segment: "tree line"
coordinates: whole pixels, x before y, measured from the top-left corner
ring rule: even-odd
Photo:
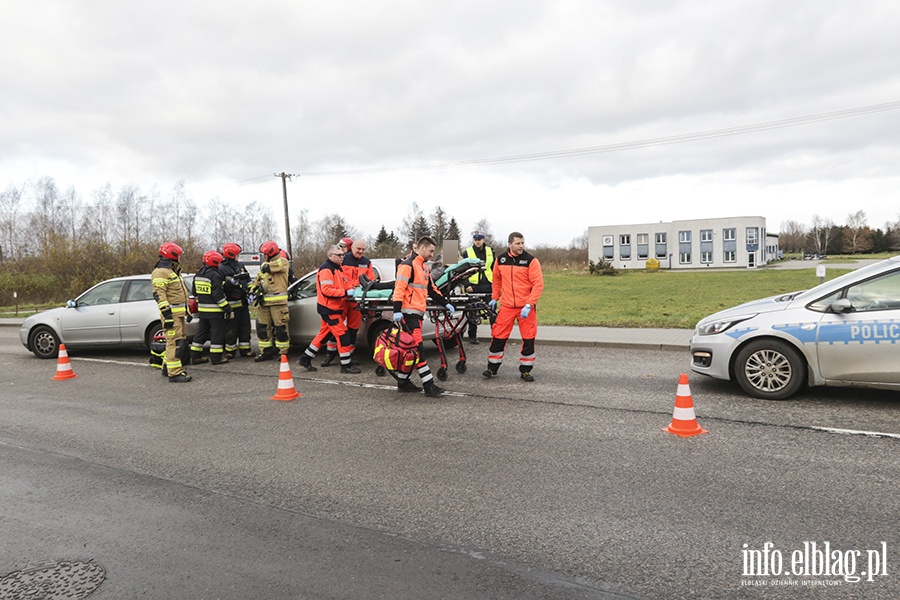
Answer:
[[[866,215],[863,209],[848,215],[845,225],[837,225],[832,221],[813,214],[811,225],[807,226],[793,220],[782,223],[779,235],[779,247],[784,252],[825,255],[834,254],[882,253],[900,250],[900,219],[893,223],[886,223],[884,228],[873,228],[868,225]]]
[[[115,191],[109,184],[82,198],[73,187],[62,192],[52,177],[45,177],[22,186],[10,186],[0,193],[0,306],[13,305],[13,292],[17,293],[19,303],[47,303],[68,300],[97,282],[116,276],[149,273],[155,263],[160,243],[173,240],[185,250],[182,262],[187,273],[198,270],[203,252],[231,241],[239,244],[247,251],[255,252],[265,239],[282,239],[283,223],[275,221],[270,210],[253,201],[239,210],[215,199],[200,205],[187,195],[183,181],[166,192],[154,187],[147,191],[131,184]],[[464,232],[456,218],[438,206],[428,215],[414,202],[397,230],[390,230],[383,223],[375,237],[359,230],[336,213],[311,222],[305,209],[291,220],[292,247],[290,252],[295,272],[301,275],[322,263],[325,249],[344,237],[367,240],[367,257],[405,257],[414,241],[425,234],[435,237],[439,247],[448,239],[460,240],[463,246],[473,232]],[[485,232],[487,243],[499,249],[505,248],[505,240],[495,240],[488,222],[482,218],[471,230]],[[579,249],[563,250],[559,257],[568,262],[580,260]]]

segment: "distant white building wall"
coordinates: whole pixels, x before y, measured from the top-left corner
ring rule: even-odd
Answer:
[[[588,227],[588,259],[596,262],[601,258],[611,262],[614,267],[624,269],[644,269],[649,258],[656,258],[660,263],[660,268],[673,269],[730,268],[755,268],[779,257],[777,234],[767,234],[765,217],[755,216],[735,217]]]

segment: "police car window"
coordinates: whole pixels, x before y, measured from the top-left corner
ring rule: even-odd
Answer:
[[[826,312],[834,301],[838,300],[843,295],[843,289],[813,302],[806,306],[808,309],[819,312]]]
[[[864,312],[896,309],[900,308],[900,271],[895,271],[860,283],[847,288],[846,298],[851,302],[854,312]]]
[[[113,281],[104,283],[95,287],[82,295],[77,301],[77,306],[92,306],[106,304],[118,303],[125,283],[124,281]]]

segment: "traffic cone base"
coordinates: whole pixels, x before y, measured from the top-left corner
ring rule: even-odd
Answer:
[[[688,383],[688,379],[686,374],[680,375],[672,421],[663,431],[682,437],[691,437],[697,435],[708,433],[708,431],[700,427],[695,415],[692,397]]]
[[[295,388],[290,370],[288,359],[287,355],[282,355],[280,364],[278,388],[276,394],[269,399],[273,400],[284,401],[289,401],[302,396],[302,394],[298,393]]]
[[[58,358],[56,374],[53,378],[53,380],[63,380],[75,378],[78,376],[73,372],[71,364],[69,360],[65,344],[60,344],[58,355]]]

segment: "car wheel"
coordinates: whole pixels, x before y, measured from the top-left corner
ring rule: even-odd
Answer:
[[[39,358],[50,359],[58,357],[60,341],[59,338],[53,329],[45,325],[41,325],[33,329],[30,334],[29,345],[35,355]]]
[[[152,323],[146,330],[144,339],[145,347],[149,350],[153,341],[154,337],[158,335],[164,335],[165,331],[160,323]]]
[[[803,387],[806,381],[806,363],[801,354],[792,346],[784,341],[765,339],[750,342],[740,350],[736,358],[734,368],[736,381],[745,392],[757,398],[773,400],[783,400],[793,395]]]
[[[366,333],[367,342],[370,349],[374,349],[378,338],[383,332],[392,326],[392,322],[385,320],[378,320],[370,325]]]

